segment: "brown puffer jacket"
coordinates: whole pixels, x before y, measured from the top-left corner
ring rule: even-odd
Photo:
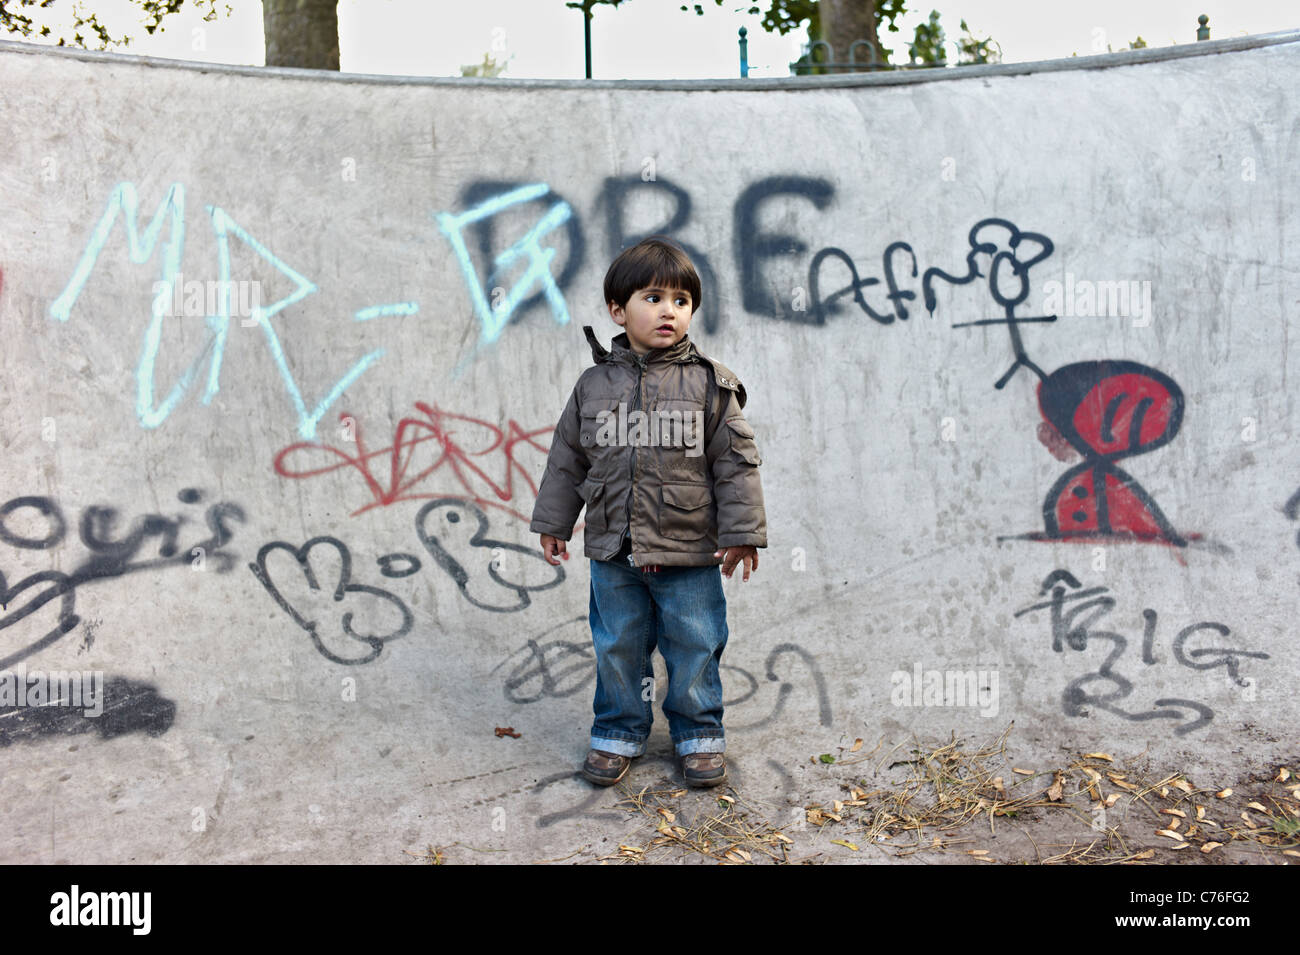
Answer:
[[[744,387],[729,369],[699,352],[687,335],[674,345],[639,356],[629,348],[626,333],[617,334],[608,350],[599,344],[591,326],[583,326],[596,364],[581,375],[557,424],[529,530],[568,541],[580,510],[585,506],[584,556],[604,560],[615,558],[630,531],[634,565],[701,566],[722,563],[713,551],[735,546],[766,547],[766,522],[758,467],[761,463],[752,428],[740,412],[747,400]],[[638,441],[636,411],[644,412],[647,436]],[[620,416],[625,424],[620,443]]]

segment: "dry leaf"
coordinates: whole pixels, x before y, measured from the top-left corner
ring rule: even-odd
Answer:
[[[997,776],[992,781],[992,785],[997,792],[1005,794],[1005,791],[1002,776]]]
[[[1253,822],[1249,817],[1246,812],[1243,811],[1240,815],[1241,818],[1246,824],[1249,828],[1253,829],[1257,828]]]
[[[1171,850],[1176,850],[1185,849],[1190,847],[1189,843],[1185,842],[1171,847],[1170,846]]]
[[[862,747],[864,742],[862,738],[857,738],[852,746],[849,751],[852,752],[858,752]]]
[[[982,856],[988,854],[988,850],[980,849],[978,850],[968,850],[968,854],[974,856]]]
[[[1194,790],[1189,783],[1184,779],[1179,779],[1170,784],[1175,788],[1176,788],[1185,793],[1190,793]]]
[[[1160,829],[1155,831],[1157,835],[1162,835],[1178,841],[1184,841],[1184,837],[1178,833],[1168,829]]]
[[[1176,831],[1181,824],[1181,820],[1175,819],[1169,824],[1168,829],[1171,831]]]
[[[1084,754],[1083,758],[1088,759],[1098,759],[1113,763],[1113,757],[1108,754],[1102,753],[1090,753]]]
[[[667,822],[671,822],[675,821],[675,814],[667,808],[661,808],[657,810]]]
[[[1013,767],[1012,771],[1017,774],[1024,775],[1033,775],[1034,771],[1027,769]]]
[[[1143,860],[1152,858],[1155,853],[1154,849],[1147,849],[1133,856],[1134,859],[1139,859]]]
[[[1197,804],[1195,807],[1196,811],[1196,816],[1197,820],[1202,820],[1204,817],[1205,808],[1201,805]]]
[[[837,801],[833,801],[833,808],[836,813],[841,813],[843,808],[844,803],[841,801],[835,800]]]
[[[1300,851],[1290,849],[1286,849],[1288,850],[1283,850],[1283,854],[1294,857],[1300,857]]]
[[[1253,801],[1247,803],[1247,808],[1254,809],[1257,811],[1267,814],[1271,814],[1269,810],[1258,802]]]
[[[1222,799],[1226,798],[1232,795],[1233,791],[1231,788],[1227,788],[1215,793],[1216,798]]]
[[[1115,802],[1120,798],[1121,794],[1119,793],[1112,793],[1106,797],[1104,804],[1106,808],[1110,808],[1114,806]]]
[[[1289,769],[1285,767],[1279,767],[1279,771],[1275,781],[1280,782],[1286,782],[1291,776]]]
[[[1176,809],[1165,808],[1158,811],[1161,812],[1159,813],[1172,815],[1181,818],[1186,818],[1186,815],[1183,811]]]
[[[838,840],[831,840],[832,844],[840,845],[850,849],[853,851],[859,851],[859,847],[851,842],[837,839]]]
[[[1060,801],[1062,798],[1062,774],[1058,771],[1055,775],[1054,781],[1047,791],[1047,797],[1052,801]]]

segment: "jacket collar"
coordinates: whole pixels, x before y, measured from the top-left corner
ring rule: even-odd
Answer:
[[[647,364],[661,362],[668,363],[693,361],[703,357],[687,334],[671,347],[652,349],[642,357],[631,350],[626,331],[617,335],[611,340],[611,348],[607,349],[600,344],[596,337],[592,326],[583,326],[583,330],[592,350],[593,360],[598,363],[609,362],[618,362],[636,365],[643,361]]]

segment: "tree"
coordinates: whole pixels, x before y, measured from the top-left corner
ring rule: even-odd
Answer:
[[[339,70],[337,0],[263,0],[263,18],[266,49],[265,65]],[[50,37],[52,32],[48,23],[39,22],[30,15],[52,8],[56,0],[0,0],[0,27],[22,37]],[[113,37],[93,12],[85,17],[79,3],[72,6],[74,34],[71,39],[59,36],[57,45],[87,48],[85,29],[91,30],[99,42],[98,49],[104,50],[111,46],[130,46],[131,36]],[[145,14],[144,29],[150,34],[163,30],[163,18],[181,11],[187,0],[131,0]],[[216,19],[219,0],[189,0],[193,7],[208,10],[203,19],[210,22]],[[224,3],[226,16],[232,12],[229,3]]]
[[[878,48],[880,69],[892,69],[893,49],[883,46],[880,38],[884,32],[899,33],[898,19],[907,13],[904,0],[768,0],[769,5],[765,13],[759,5],[751,5],[744,11],[752,15],[763,14],[762,28],[783,35],[803,27],[806,21],[809,44],[824,39],[830,43],[836,62],[848,62],[851,45],[857,40],[867,40]],[[932,11],[928,23],[917,25],[912,43],[908,47],[914,63],[938,66],[946,65],[947,59],[943,48],[944,36],[937,11]],[[981,40],[971,35],[964,20],[960,23],[965,34],[958,43],[959,53],[958,64],[1000,61],[1001,51],[994,52],[995,41],[987,37]],[[825,73],[838,71],[816,67],[816,61],[806,54],[790,66],[797,72]],[[703,15],[705,3],[681,4],[681,10]],[[868,57],[860,52],[855,54],[855,60],[865,61]],[[716,6],[721,6],[725,0],[714,0]]]
[[[339,54],[337,0],[263,0],[263,16],[266,50],[265,65],[339,71]]]
[[[490,53],[485,52],[482,63],[478,64],[462,65],[460,68],[462,77],[498,77],[506,70],[507,62],[498,63]]]
[[[22,11],[38,13],[51,7],[55,0],[0,0],[0,28],[23,37],[50,37],[52,32],[48,23],[38,22]],[[65,37],[59,37],[57,46],[73,45],[86,49],[86,37],[79,31],[88,27],[99,40],[98,50],[105,50],[110,46],[127,46],[132,41],[129,36],[114,39],[93,12],[85,18],[79,4],[72,7],[74,36],[70,45]],[[142,26],[150,34],[162,29],[161,23],[165,17],[180,10],[186,0],[133,0],[147,17]],[[191,0],[200,10],[206,5],[208,11],[202,19],[211,22],[217,18],[216,8],[218,0]],[[226,16],[231,14],[231,6],[225,4]]]

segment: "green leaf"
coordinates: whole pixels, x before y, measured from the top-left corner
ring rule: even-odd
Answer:
[[[830,754],[821,754],[819,757],[820,761],[825,764],[832,764],[837,760],[834,756]]]

